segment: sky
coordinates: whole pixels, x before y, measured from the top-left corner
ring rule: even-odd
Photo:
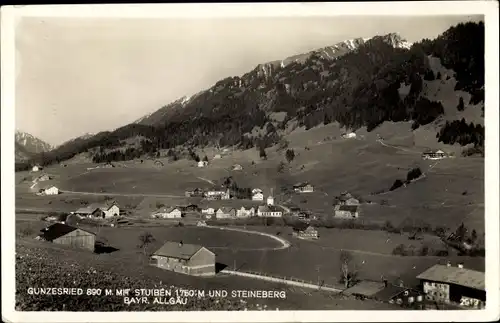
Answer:
[[[340,17],[302,17],[218,19],[196,18],[142,19],[136,18],[105,18],[23,17],[16,28],[16,95],[16,129],[27,132],[53,145],[59,144],[84,134],[114,129],[132,122],[185,95],[189,96],[210,87],[219,80],[231,76],[239,76],[253,69],[257,64],[284,58],[334,44],[344,40],[360,37],[364,38],[396,32],[411,43],[426,38],[434,38],[450,27],[460,22],[484,20],[479,16],[436,16],[404,17],[344,16]]]

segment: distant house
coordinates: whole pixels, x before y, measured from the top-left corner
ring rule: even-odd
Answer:
[[[282,217],[283,213],[282,211],[274,206],[270,206],[266,205],[267,206],[259,206],[257,209],[257,216],[262,217]]]
[[[197,166],[201,168],[207,166],[208,164],[208,162],[206,161],[199,161],[197,164]]]
[[[465,268],[464,269],[462,263],[455,267],[450,265],[434,265],[416,277],[420,280],[421,286],[427,300],[444,303],[454,303],[465,307],[484,308],[486,300],[485,281],[485,273]]]
[[[262,193],[262,190],[258,188],[256,188],[252,189],[252,193],[251,191],[252,195],[259,193]]]
[[[150,258],[150,264],[159,268],[185,274],[196,276],[211,276],[215,275],[215,260],[216,256],[213,252],[202,246],[197,245],[185,244],[181,242],[166,242],[163,246],[152,254]]]
[[[47,181],[51,179],[49,175],[48,174],[44,174],[39,176],[36,178],[36,181],[40,182],[43,181]]]
[[[214,159],[220,159],[223,157],[219,154],[216,154],[214,157]]]
[[[274,205],[274,197],[270,195],[269,197],[268,195],[267,201],[267,205],[271,205],[270,206]]]
[[[215,214],[215,212],[214,208],[210,207],[208,207],[203,209],[202,208],[201,213],[204,214],[211,215]]]
[[[188,204],[190,205],[182,206],[178,206],[178,208],[180,208],[182,212],[199,212],[200,210],[200,209],[197,205],[193,204]]]
[[[209,190],[211,191],[207,191],[205,194],[206,199],[211,200],[218,200],[216,199],[226,200],[230,198],[230,194],[229,190],[224,191],[220,190]]]
[[[247,209],[244,207],[242,207],[236,211],[236,217],[251,217],[255,215],[255,209],[256,208],[252,207],[248,209]]]
[[[301,239],[318,239],[319,237],[318,232],[314,227],[310,226],[305,223],[301,224],[303,225],[296,225],[293,229],[293,236],[294,236]]]
[[[94,251],[95,243],[95,239],[96,235],[94,233],[64,224],[60,223],[55,223],[41,230],[41,233],[38,237],[38,239],[64,245],[70,246],[75,248],[79,248]]]
[[[105,164],[101,167],[104,168],[114,168],[115,166],[110,162],[109,162]]]
[[[44,187],[39,189],[37,195],[57,195],[59,194],[59,190],[56,186],[50,185],[48,185]]]
[[[360,204],[359,200],[353,197],[350,193],[344,192],[337,198],[338,204],[336,205],[358,205]]]
[[[255,201],[263,201],[264,199],[264,195],[261,193],[259,192],[252,195],[252,200]]]
[[[295,192],[300,193],[307,193],[312,192],[314,191],[313,186],[308,183],[299,183],[295,185],[294,184],[293,188]]]
[[[318,218],[314,215],[313,215],[309,212],[303,211],[299,211],[296,216],[298,217],[298,219],[303,221],[307,223],[311,221],[311,220],[315,220]]]
[[[32,167],[32,171],[35,172],[41,171],[43,169],[40,165],[36,165]]]
[[[428,150],[423,153],[422,156],[423,159],[436,160],[442,159],[447,157],[447,154],[441,150],[431,151],[433,150]]]
[[[340,136],[345,139],[349,139],[356,138],[356,133],[352,132],[348,132],[350,133],[345,133]]]
[[[168,208],[163,208],[154,212],[151,217],[160,218],[164,218],[171,219],[182,218],[182,212],[180,208],[175,207],[172,207]]]
[[[197,224],[197,226],[207,226],[206,222],[204,221],[198,221]]]
[[[236,216],[236,211],[234,208],[226,207],[222,207],[218,209],[215,214],[217,219],[235,218]]]
[[[337,209],[337,206],[334,211],[334,216],[337,218],[350,218],[350,219],[359,217],[359,206],[357,205],[339,205]]]
[[[381,280],[380,282],[363,280],[350,287],[344,290],[342,293],[348,296],[352,296],[360,298],[371,298],[377,293],[385,288],[385,284]]]
[[[204,193],[202,189],[198,188],[193,189],[195,190],[190,190],[185,192],[185,196],[188,197],[203,197]]]
[[[241,170],[243,169],[241,165],[237,164],[235,165],[233,165],[232,170],[237,171]]]
[[[114,202],[109,202],[105,203],[95,203],[91,204],[86,207],[81,208],[75,211],[74,213],[81,216],[91,217],[104,218],[110,218],[115,217],[120,215],[120,210],[118,205]]]

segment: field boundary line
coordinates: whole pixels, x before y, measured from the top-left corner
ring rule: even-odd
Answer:
[[[224,269],[219,272],[227,274],[240,276],[273,282],[285,284],[285,285],[301,287],[306,288],[318,290],[329,291],[337,293],[340,293],[344,290],[325,285],[320,285],[309,282],[303,280],[301,281],[297,279],[293,280],[291,276],[290,279],[272,276],[267,274],[262,274],[250,272],[238,271]]]
[[[289,248],[292,244],[290,242],[284,239],[271,234],[258,231],[248,230],[236,228],[232,228],[216,226],[207,226],[209,225],[203,227],[209,228],[223,230],[233,231],[246,233],[259,235],[268,237],[274,240],[279,242],[281,245],[281,247],[265,249],[266,250],[281,250]]]

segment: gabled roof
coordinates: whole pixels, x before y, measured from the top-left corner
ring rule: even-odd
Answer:
[[[219,210],[226,214],[227,214],[234,210],[234,208],[230,207],[221,207],[216,210],[219,211]]]
[[[174,211],[175,210],[179,210],[180,212],[180,207],[165,207],[167,208],[162,208],[155,211],[154,214],[163,213],[170,213]]]
[[[41,230],[42,234],[40,236],[49,241],[56,239],[76,230],[79,228],[60,223],[55,223]],[[85,230],[79,229],[81,230],[93,235],[96,235],[93,233]]]
[[[485,273],[469,269],[456,267],[452,266],[438,265],[434,265],[416,277],[418,279],[441,282],[448,283],[465,286],[471,288],[479,290],[485,290]]]
[[[293,230],[296,231],[302,231],[306,230],[309,226],[310,225],[304,222],[298,222],[293,225]]]
[[[374,295],[380,291],[384,289],[384,282],[362,281],[355,285],[343,291],[344,294],[349,295],[361,295],[366,297],[370,297]]]
[[[175,242],[166,242],[163,246],[153,253],[153,255],[162,256],[173,258],[188,260],[195,254],[203,247],[199,245],[187,244]]]
[[[107,202],[105,203],[93,203],[85,207],[79,208],[75,213],[87,214],[91,214],[97,210],[100,209],[106,211],[114,205],[118,205],[114,202]]]
[[[49,188],[53,187],[58,188],[54,185],[52,184],[48,184],[41,186],[40,189],[43,190],[49,189]]]
[[[304,183],[298,183],[292,186],[295,188],[309,186],[311,185],[307,182],[302,182]]]
[[[282,211],[274,206],[268,205],[262,205],[258,207],[258,211],[263,212],[277,212]]]

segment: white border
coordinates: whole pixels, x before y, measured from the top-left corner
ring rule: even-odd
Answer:
[[[2,133],[1,140],[2,234],[2,250],[2,317],[4,321],[27,322],[223,322],[259,322],[310,321],[314,322],[343,321],[347,322],[376,321],[494,321],[499,319],[499,215],[498,199],[499,135],[498,64],[498,1],[440,1],[435,2],[305,3],[227,4],[155,4],[31,6],[9,6],[1,8],[1,91],[2,95],[1,124]],[[164,312],[93,312],[14,312],[15,275],[14,270],[14,222],[13,211],[15,186],[13,160],[14,151],[15,63],[14,32],[17,18],[31,16],[62,17],[145,18],[268,17],[354,15],[420,16],[443,15],[479,15],[485,15],[486,39],[485,117],[486,127],[485,190],[486,234],[486,267],[487,307],[481,311],[323,311],[215,312]]]

